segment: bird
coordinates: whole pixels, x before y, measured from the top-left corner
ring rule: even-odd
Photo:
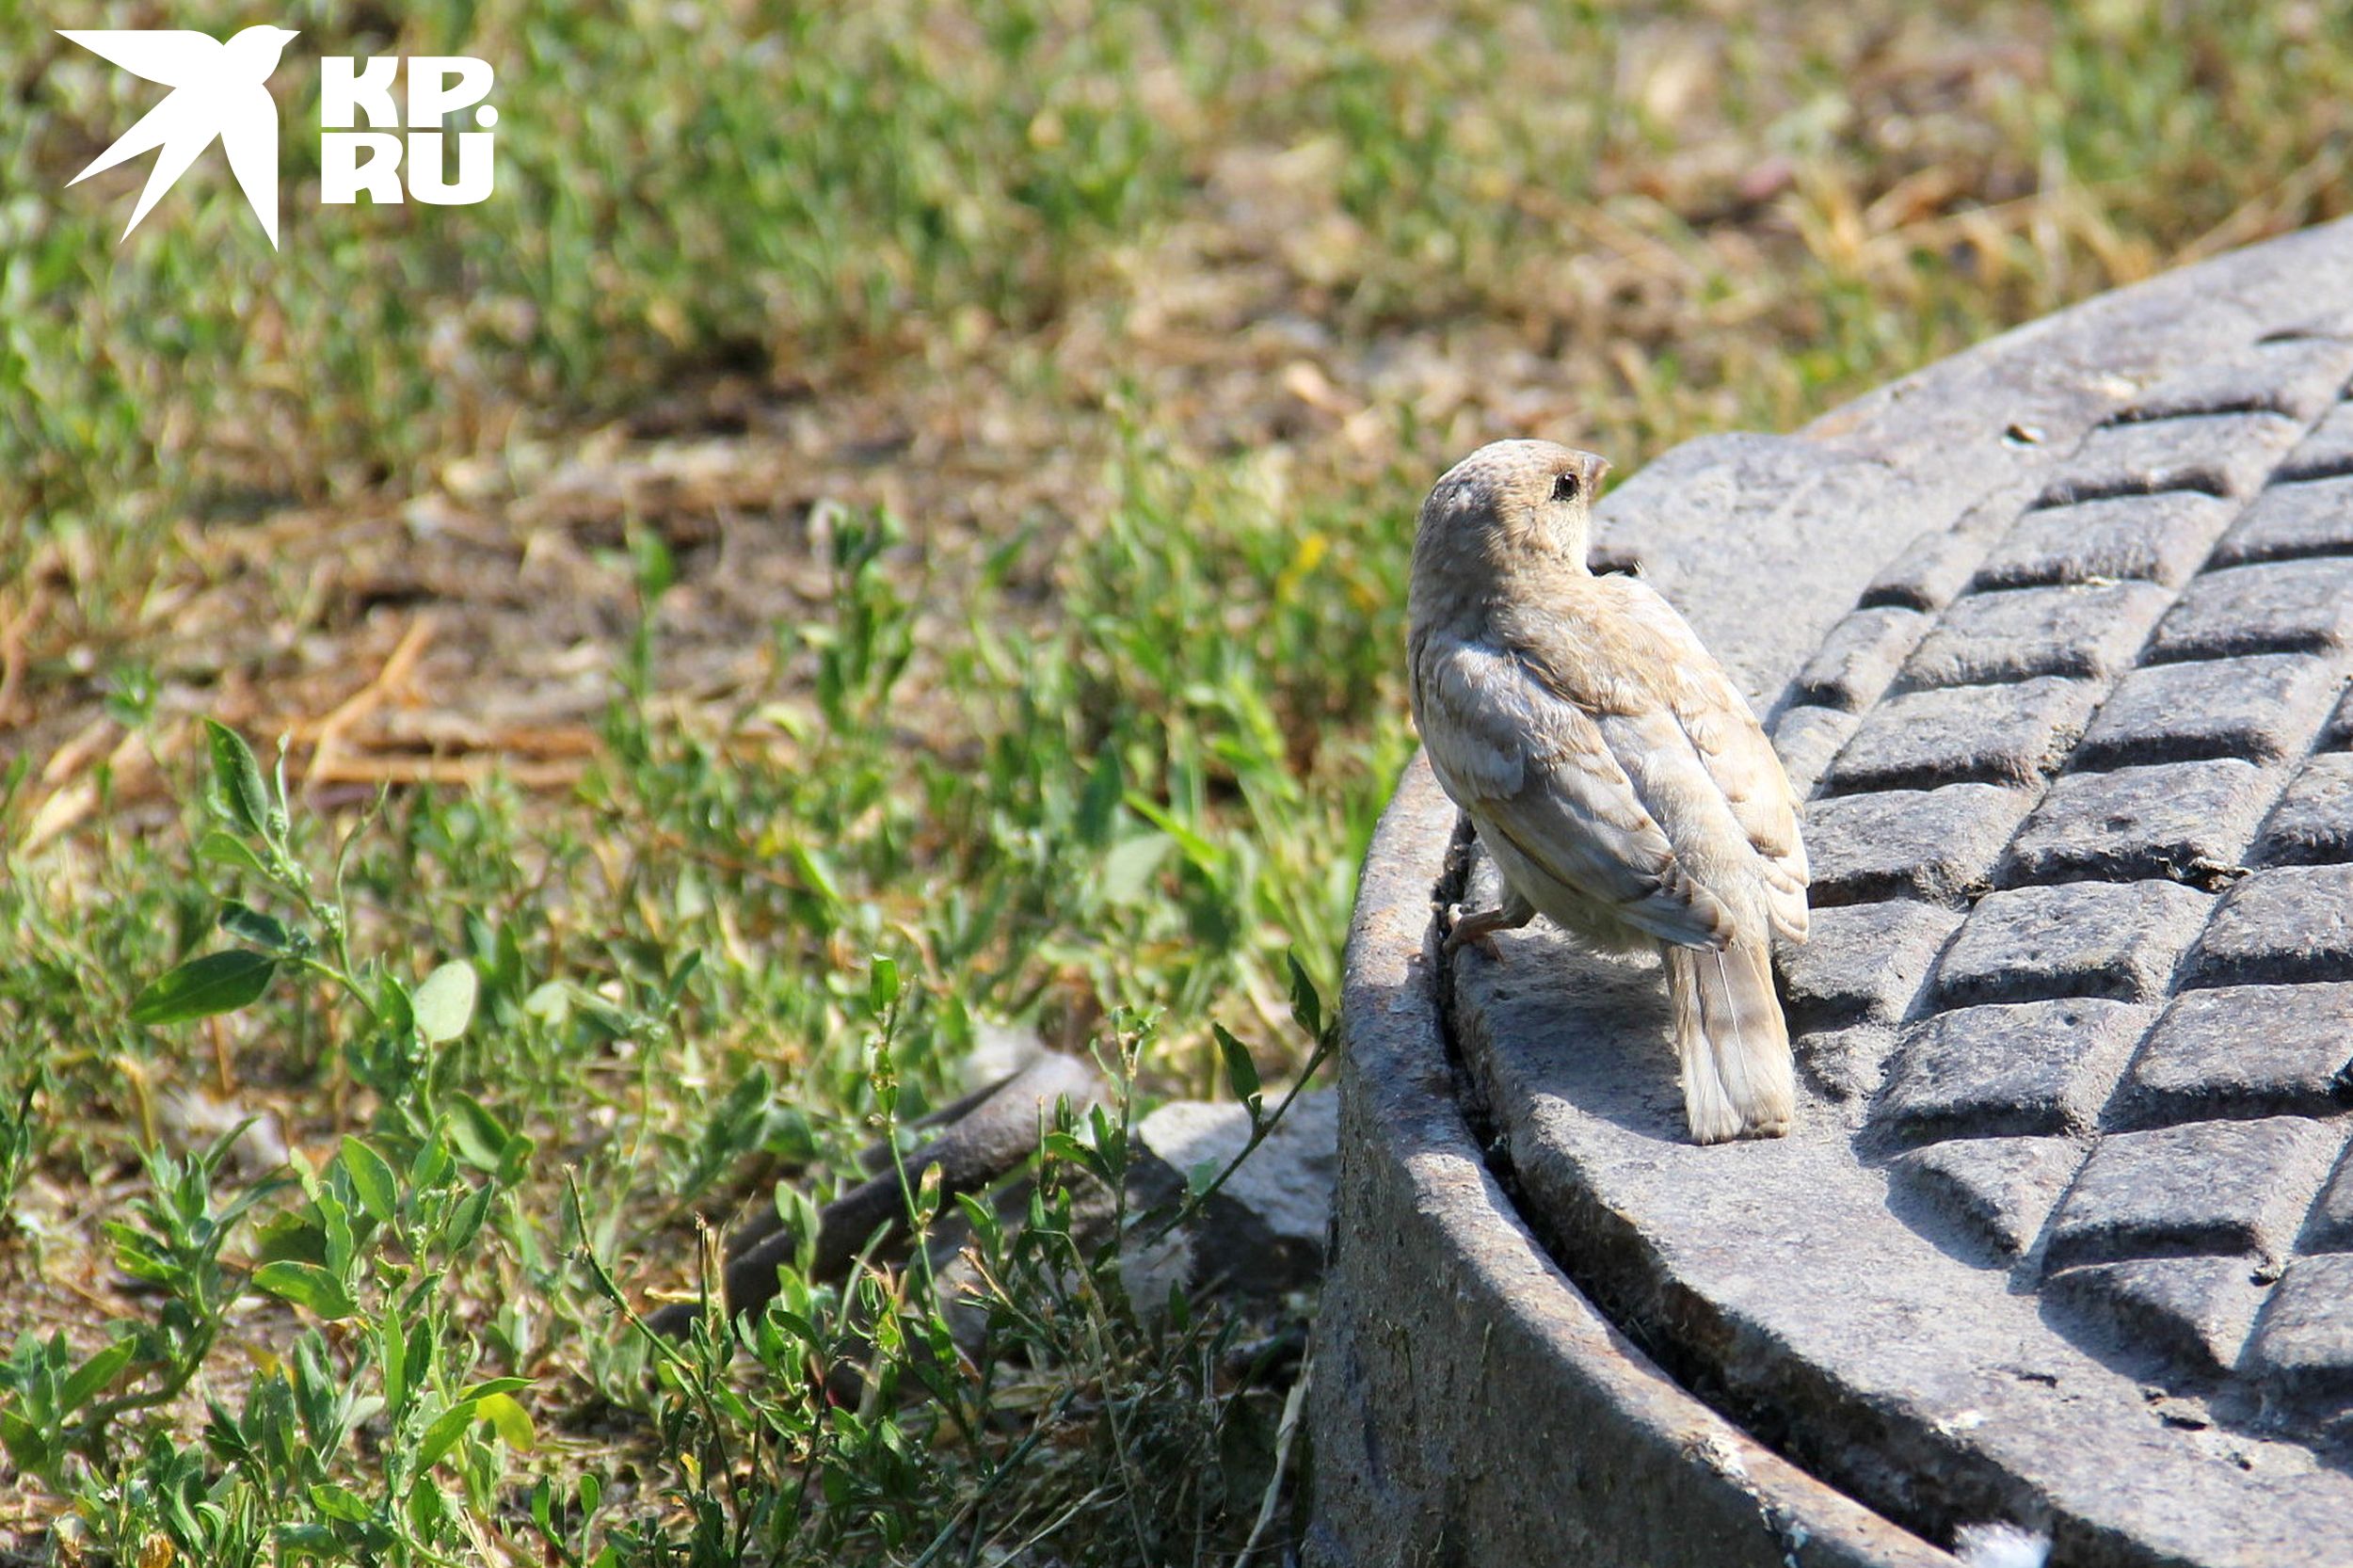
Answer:
[[[1494,861],[1505,889],[1498,908],[1461,915],[1446,939],[1449,954],[1469,944],[1493,956],[1495,932],[1526,926],[1538,913],[1601,951],[1662,952],[1670,992],[1688,1126],[1700,1144],[1786,1134],[1795,1112],[1793,1057],[1770,968],[1770,938],[1805,939],[1809,875],[1796,801],[1783,768],[1748,702],[1682,616],[1652,587],[1631,575],[1594,575],[1587,563],[1592,506],[1607,459],[1548,441],[1518,440],[1483,445],[1441,476],[1419,510],[1408,597],[1412,712],[1431,767]]]
[[[136,75],[175,88],[68,184],[79,183],[152,149],[161,149],[122,236],[125,240],[196,158],[216,139],[221,140],[232,173],[274,248],[278,248],[278,112],[266,85],[295,30],[261,24],[242,29],[225,42],[193,30],[59,30],[61,36]]]

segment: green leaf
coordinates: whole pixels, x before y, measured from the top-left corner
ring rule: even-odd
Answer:
[[[379,977],[376,1008],[376,1017],[382,1028],[396,1036],[405,1037],[414,1026],[413,1000],[408,987],[395,976],[386,973]]]
[[[443,1044],[461,1036],[471,1021],[478,995],[478,976],[470,961],[455,960],[437,968],[414,991],[411,1005],[415,1025],[430,1043]]]
[[[276,919],[236,901],[230,901],[223,906],[218,922],[220,928],[232,936],[273,953],[283,952],[291,943],[292,937],[288,928]]]
[[[499,1155],[499,1169],[494,1174],[499,1179],[499,1187],[511,1187],[522,1177],[522,1173],[532,1167],[532,1152],[539,1146],[520,1131],[505,1142],[505,1154]]]
[[[1150,890],[1153,879],[1175,840],[1166,833],[1149,832],[1123,840],[1105,857],[1096,888],[1105,904],[1115,907],[1136,904]]]
[[[1224,856],[1218,846],[1180,822],[1167,809],[1148,796],[1132,791],[1127,797],[1128,808],[1173,839],[1190,862],[1205,870],[1215,871]]]
[[[208,954],[180,965],[149,984],[133,1000],[129,1014],[131,1022],[145,1025],[164,1025],[231,1012],[252,1003],[264,993],[278,962],[274,957],[246,950],[233,950]]]
[[[448,1132],[458,1155],[476,1169],[493,1173],[499,1169],[513,1135],[488,1109],[472,1096],[457,1093],[449,1099],[453,1112],[448,1123]]]
[[[416,1534],[429,1538],[449,1513],[447,1499],[434,1481],[421,1476],[413,1484],[405,1504],[405,1512],[411,1528]]]
[[[452,1252],[460,1251],[472,1242],[485,1220],[493,1193],[492,1187],[485,1186],[474,1191],[452,1210],[442,1243]]]
[[[347,1274],[356,1252],[356,1240],[351,1223],[351,1209],[332,1190],[321,1189],[313,1192],[312,1208],[319,1221],[323,1254],[317,1261],[339,1278]]]
[[[1003,1241],[1003,1228],[993,1206],[971,1194],[956,1193],[956,1201],[974,1235],[981,1244],[983,1256],[993,1256],[1001,1252]]]
[[[440,1134],[440,1126],[437,1123],[434,1133],[418,1149],[409,1168],[408,1180],[410,1187],[419,1191],[430,1191],[441,1185],[453,1170],[455,1162],[449,1152],[445,1139]]]
[[[389,1163],[360,1138],[346,1134],[342,1143],[341,1160],[361,1207],[377,1224],[389,1224],[397,1212],[397,1185]]]
[[[540,1018],[552,1025],[560,1026],[569,1016],[572,987],[564,981],[548,981],[532,990],[524,999],[522,1008],[527,1015]]]
[[[666,541],[660,533],[649,529],[633,530],[629,542],[636,568],[637,587],[644,604],[650,606],[665,593],[675,581],[676,570],[674,558]]]
[[[1099,755],[1084,787],[1074,824],[1081,842],[1097,846],[1108,840],[1114,827],[1126,785],[1117,745],[1107,743]]]
[[[281,1550],[328,1560],[348,1556],[333,1527],[327,1524],[287,1521],[279,1523],[274,1528],[274,1541]]]
[[[408,1328],[406,1345],[406,1362],[412,1392],[420,1385],[430,1382],[434,1374],[440,1341],[436,1333],[437,1324],[421,1315]]]
[[[888,1012],[898,999],[901,989],[901,974],[896,959],[884,955],[874,955],[870,971],[869,999],[871,1011],[878,1016]]]
[[[9,1410],[0,1408],[0,1446],[4,1446],[19,1468],[27,1472],[38,1472],[48,1465],[53,1449],[40,1426]]]
[[[663,985],[664,1011],[667,1011],[675,1007],[694,975],[700,969],[703,955],[698,949],[686,952],[670,971]]]
[[[396,1419],[403,1410],[410,1388],[405,1337],[396,1322],[378,1322],[376,1334],[379,1345],[384,1398],[388,1408],[393,1412]]]
[[[433,1466],[455,1446],[476,1416],[477,1407],[475,1400],[463,1400],[440,1415],[427,1428],[416,1453],[416,1469],[420,1475]]]
[[[327,1269],[309,1263],[284,1261],[266,1264],[255,1272],[250,1280],[255,1288],[307,1308],[322,1319],[336,1320],[352,1317],[357,1308],[339,1279]]]
[[[327,1243],[323,1226],[312,1219],[292,1212],[280,1212],[263,1221],[256,1229],[255,1255],[263,1261],[296,1261],[323,1263],[327,1255]]]
[[[1247,1103],[1257,1100],[1260,1093],[1260,1079],[1246,1048],[1224,1026],[1212,1022],[1212,1029],[1224,1057],[1228,1083],[1238,1098]]]
[[[368,1507],[359,1496],[344,1486],[331,1482],[318,1482],[312,1485],[308,1492],[312,1502],[325,1516],[349,1523],[364,1523],[370,1516]]]
[[[839,906],[842,901],[839,887],[825,859],[805,842],[796,840],[788,847],[787,856],[797,877],[829,906]]]
[[[1289,973],[1290,1000],[1294,1017],[1308,1034],[1321,1041],[1323,1031],[1323,1014],[1321,999],[1294,952],[1287,952],[1286,959]]]
[[[266,876],[267,872],[260,859],[245,840],[222,829],[215,828],[207,831],[198,845],[197,853],[200,858],[238,868],[259,876]]]
[[[536,1448],[536,1433],[529,1415],[520,1403],[505,1393],[484,1395],[478,1407],[481,1416],[488,1421],[501,1439],[512,1449],[528,1452]]]
[[[66,1381],[57,1400],[60,1414],[69,1414],[78,1409],[96,1394],[111,1384],[135,1354],[136,1341],[126,1337],[94,1353]]]
[[[205,719],[220,807],[231,818],[256,837],[266,838],[271,801],[264,779],[252,750],[237,732],[209,718]]]

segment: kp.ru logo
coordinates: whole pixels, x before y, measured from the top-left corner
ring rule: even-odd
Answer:
[[[363,194],[372,201],[466,205],[488,199],[493,184],[492,132],[498,111],[486,103],[495,78],[488,63],[467,56],[374,57],[328,56],[322,58],[321,202],[351,205]],[[60,35],[135,74],[175,89],[68,184],[74,184],[150,151],[161,149],[122,236],[127,237],[193,162],[217,138],[236,181],[274,248],[278,242],[278,111],[266,84],[294,31],[265,24],[245,28],[225,42],[190,30],[62,30]],[[479,129],[457,133],[456,178],[449,180],[444,119],[469,107]],[[405,120],[391,90],[405,63]]]

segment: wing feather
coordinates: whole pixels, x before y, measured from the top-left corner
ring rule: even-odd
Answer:
[[[1803,940],[1807,926],[1806,890],[1811,879],[1795,800],[1780,760],[1743,696],[1680,615],[1648,584],[1625,576],[1589,579],[1577,586],[1594,601],[1585,616],[1549,616],[1544,624],[1560,646],[1548,648],[1543,672],[1572,700],[1639,713],[1671,714],[1751,850],[1773,927],[1791,939]],[[1596,687],[1579,673],[1593,668],[1614,672],[1608,686]]]
[[[1414,652],[1416,713],[1433,769],[1456,802],[1538,872],[1584,899],[1609,906],[1623,921],[1660,938],[1687,945],[1721,946],[1731,937],[1730,915],[1716,898],[1689,876],[1619,751],[1593,715],[1554,690],[1519,658],[1489,645],[1432,638],[1417,643]]]

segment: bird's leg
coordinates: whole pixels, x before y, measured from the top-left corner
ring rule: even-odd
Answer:
[[[1533,920],[1537,910],[1514,891],[1507,888],[1503,902],[1498,908],[1458,917],[1445,942],[1445,952],[1450,956],[1465,944],[1473,946],[1491,960],[1497,956],[1493,936],[1497,931],[1523,928]]]

